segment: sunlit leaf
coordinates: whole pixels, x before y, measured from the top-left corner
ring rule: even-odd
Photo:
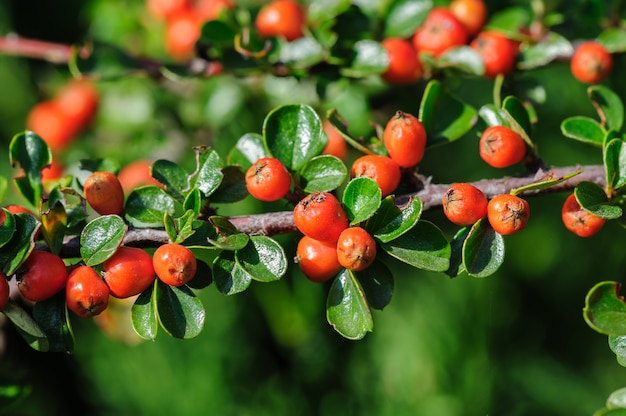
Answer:
[[[413,197],[401,208],[396,206],[394,198],[390,196],[385,198],[374,216],[368,220],[366,228],[373,236],[374,238],[383,243],[391,241],[408,231],[417,224],[422,212],[422,201],[417,197]]]
[[[605,131],[597,121],[588,117],[582,116],[575,116],[565,119],[561,124],[561,131],[564,136],[586,143],[598,146],[602,146],[605,135]]]
[[[212,267],[214,281],[217,288],[223,295],[233,295],[244,291],[250,286],[252,279],[250,275],[235,261],[234,252],[228,251],[222,251],[218,257],[214,261]]]
[[[81,257],[87,266],[94,266],[102,263],[112,256],[122,242],[128,228],[122,218],[116,215],[104,215],[96,218],[86,225],[81,233],[80,240],[81,247],[80,248]]]
[[[250,240],[245,247],[235,252],[235,258],[239,266],[249,274],[252,279],[264,282],[268,282],[278,280],[286,273],[287,267],[287,261],[285,253],[281,245],[271,238],[266,236],[250,236]]]
[[[373,179],[366,177],[360,177],[351,180],[347,185],[342,196],[342,202],[351,225],[357,224],[366,220],[375,214],[381,203],[381,189]]]
[[[305,193],[310,193],[316,191],[325,192],[329,192],[337,188],[343,184],[348,174],[347,168],[343,162],[335,156],[327,155],[321,155],[313,158],[304,166],[300,173]]]

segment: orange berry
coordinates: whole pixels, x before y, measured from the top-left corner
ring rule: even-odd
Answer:
[[[98,315],[107,308],[110,292],[109,288],[105,282],[94,269],[88,266],[79,266],[72,271],[69,276],[66,285],[66,299],[67,307],[78,316],[84,318],[89,318]]]
[[[606,220],[590,213],[582,208],[576,199],[575,195],[572,192],[565,201],[562,207],[562,220],[566,228],[573,233],[581,237],[589,237],[597,233],[602,228],[606,221]]]
[[[247,171],[245,176],[246,186],[249,193],[254,197],[262,201],[275,201],[284,197],[289,191],[291,184],[291,176],[282,162],[275,158],[269,157],[265,157],[256,161]]]
[[[293,213],[295,224],[299,231],[308,236],[316,240],[325,241],[336,241],[343,230],[347,228],[349,223],[348,218],[339,200],[333,195],[327,192],[314,192],[300,200],[295,207]]]
[[[448,7],[453,15],[458,19],[465,28],[469,36],[473,36],[477,34],[484,25],[487,19],[487,7],[483,0],[452,0]]]
[[[235,0],[197,0],[193,3],[192,7],[194,14],[202,21],[208,21],[217,19],[223,11],[233,9],[235,6]]]
[[[376,257],[376,245],[375,241],[367,231],[360,227],[348,227],[340,235],[337,242],[337,257],[340,264],[347,269],[355,271],[362,271],[371,265]]]
[[[337,246],[336,242],[330,241],[319,241],[305,235],[299,240],[296,251],[297,255],[295,260],[306,277],[313,282],[323,282],[328,280],[337,274],[342,267],[339,263],[337,256]]]
[[[66,114],[62,111],[57,102],[52,100],[38,102],[29,112],[26,121],[26,128],[38,134],[48,145],[53,153],[58,153],[65,149],[74,139],[78,131],[78,126],[68,122]]]
[[[188,248],[179,244],[170,243],[159,246],[153,255],[153,267],[158,278],[163,282],[172,286],[180,286],[185,284],[195,276],[197,268],[197,261],[192,251]]]
[[[575,78],[584,83],[595,84],[604,80],[611,72],[613,65],[612,55],[608,52],[604,46],[594,41],[590,41],[581,44],[577,47],[573,55],[570,63],[571,71]]]
[[[129,163],[120,169],[117,176],[121,184],[125,194],[128,194],[138,187],[144,185],[150,185],[162,187],[164,186],[150,175],[152,161],[146,160],[138,160]]]
[[[401,178],[401,171],[399,166],[394,160],[389,157],[380,155],[364,155],[354,161],[351,168],[350,173],[350,178],[365,177],[373,179],[377,183],[381,190],[383,197],[392,193],[399,185]]]
[[[411,84],[417,82],[422,76],[423,72],[423,68],[418,56],[417,52],[410,41],[400,38],[387,38],[382,41],[382,45],[385,49],[389,60],[389,64],[387,69],[381,76],[388,84]]]
[[[468,36],[467,31],[463,25],[448,8],[442,7],[436,7],[431,9],[423,23],[417,30],[413,36],[412,41],[414,46],[419,53],[423,52],[432,54],[437,57],[453,47],[467,44]]]
[[[449,220],[456,225],[465,226],[473,224],[487,215],[488,200],[482,191],[473,185],[465,183],[458,183],[451,186],[442,197],[442,204],[444,213]]]
[[[258,13],[255,19],[255,26],[261,37],[283,37],[288,41],[292,41],[305,35],[303,29],[306,23],[306,12],[303,6],[295,1],[291,0],[274,0],[264,5]]]
[[[94,84],[90,81],[86,79],[76,79],[68,82],[58,91],[54,98],[59,108],[67,117],[69,123],[75,126],[76,130],[81,130],[92,120],[97,110],[99,102],[99,93]]]
[[[102,268],[104,279],[110,290],[110,294],[117,298],[127,298],[139,294],[148,288],[154,281],[155,277],[155,273],[152,259],[147,252],[139,248],[124,246],[120,246],[114,254],[102,264]]]
[[[509,75],[514,69],[518,49],[518,43],[506,37],[501,33],[493,31],[480,32],[475,39],[470,43],[470,47],[477,51],[484,63],[485,67],[484,77],[495,78],[498,74]]]
[[[323,123],[323,130],[327,135],[328,139],[327,143],[321,153],[327,155],[332,155],[342,160],[345,160],[348,154],[348,147],[347,143],[343,137],[335,127],[326,119]]]
[[[158,19],[166,20],[170,18],[179,12],[186,10],[191,6],[189,0],[146,0],[146,8],[149,13],[154,17]]]
[[[530,211],[529,205],[527,201],[517,196],[509,194],[501,194],[490,200],[488,204],[488,220],[494,230],[500,234],[505,235],[513,234],[522,230],[526,227],[529,219]]]
[[[481,158],[489,165],[496,168],[506,168],[522,161],[526,154],[526,145],[523,138],[509,127],[499,125],[488,127],[483,133],[479,142],[479,153]]]
[[[418,164],[422,160],[425,150],[427,138],[426,131],[422,123],[415,116],[398,110],[395,115],[388,121],[383,132],[383,141],[390,158],[394,160],[400,167],[412,167]]]
[[[178,61],[183,61],[189,59],[194,55],[196,43],[200,37],[201,31],[201,22],[193,12],[189,11],[181,11],[173,16],[167,21],[165,35],[165,47],[168,54],[174,59]]]
[[[110,172],[98,171],[91,174],[86,180],[84,184],[84,196],[90,206],[100,215],[121,214],[124,206],[124,192],[121,184],[116,175]]]

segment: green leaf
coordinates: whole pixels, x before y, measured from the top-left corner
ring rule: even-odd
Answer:
[[[222,169],[223,178],[218,188],[211,196],[211,203],[232,203],[240,201],[246,198],[249,194],[246,186],[244,173],[239,166],[233,165],[231,166],[227,166]]]
[[[596,284],[588,293],[585,300],[585,306],[583,310],[584,319],[591,328],[600,333],[607,335],[626,335],[626,305],[622,296],[618,295],[620,283],[611,281],[605,281]]]
[[[234,252],[228,251],[222,251],[213,263],[212,269],[214,282],[218,290],[225,295],[233,295],[244,291],[250,286],[252,279],[250,275],[235,261]]]
[[[12,214],[7,210],[3,208],[0,208],[0,248],[1,248],[10,241],[15,232],[16,228],[16,220],[13,214]]]
[[[437,226],[430,222],[421,219],[416,225],[407,232],[390,242],[380,244],[381,248],[390,255],[408,264],[421,269],[433,271],[444,272],[449,269],[450,264],[451,248],[443,233]]]
[[[4,199],[6,195],[8,187],[8,183],[7,179],[3,176],[0,176],[0,201],[1,203]]]
[[[41,214],[41,221],[42,225],[41,229],[43,237],[52,253],[59,254],[62,248],[67,226],[67,214],[64,205],[57,199],[50,208]]]
[[[487,126],[497,126],[502,125],[510,127],[510,124],[503,109],[498,108],[492,104],[487,104],[482,106],[479,110],[478,114]]]
[[[252,279],[263,282],[269,282],[279,280],[287,272],[287,261],[285,253],[281,245],[271,238],[266,236],[250,236],[250,240],[245,247],[235,252],[235,258],[238,265],[249,274]]]
[[[14,182],[21,193],[33,206],[38,206],[43,192],[43,187],[41,181],[41,170],[52,162],[52,154],[50,149],[44,140],[34,132],[30,131],[26,131],[13,137],[9,146],[9,157],[11,165],[15,168],[18,163],[23,171],[24,176],[15,178]]]
[[[205,288],[213,283],[213,277],[211,267],[205,262],[197,258],[197,268],[196,273],[192,279],[186,285],[192,289],[199,290]]]
[[[472,228],[471,226],[466,226],[460,228],[453,237],[450,243],[451,247],[450,266],[448,270],[445,273],[451,277],[456,277],[466,271],[463,262],[463,252],[465,241],[470,232]]]
[[[372,308],[381,310],[388,305],[392,297],[394,286],[393,272],[382,262],[376,259],[369,267],[362,271],[354,273],[359,281],[366,296],[368,305]]]
[[[294,40],[295,41],[281,43],[279,54],[279,61],[293,68],[307,68],[323,61],[325,51],[320,43],[312,37],[307,36]]]
[[[375,214],[381,204],[381,198],[382,194],[380,188],[373,179],[366,177],[353,178],[347,185],[342,196],[342,202],[351,225],[355,225],[367,220]]]
[[[419,110],[419,119],[423,123],[427,133],[427,146],[430,147],[454,141],[461,137],[469,131],[477,121],[477,113],[475,109],[469,105],[462,102],[453,96],[443,87],[439,81],[434,80],[429,82],[423,95]]]
[[[481,219],[473,225],[464,241],[462,254],[463,260],[463,266],[470,276],[481,278],[489,276],[496,272],[503,263],[505,250],[504,241],[503,237],[499,234],[495,232],[486,219]]]
[[[168,160],[160,159],[153,162],[151,170],[153,177],[158,181],[164,185],[167,193],[181,202],[184,200],[183,193],[189,189],[189,182],[188,173],[180,165]]]
[[[92,74],[97,74],[99,79],[116,79],[125,77],[132,73],[145,72],[145,65],[137,59],[116,46],[100,42],[92,42],[90,52],[86,57],[79,53],[81,48],[74,47],[68,63],[71,73],[76,77]]]
[[[154,289],[158,279],[155,279],[154,285],[152,285],[138,296],[131,309],[131,319],[132,325],[135,331],[141,338],[151,340],[156,340],[159,323],[157,314],[156,303],[156,292]]]
[[[151,227],[164,227],[163,221],[164,215],[167,211],[171,215],[175,215],[176,211],[176,201],[161,188],[154,186],[145,186],[137,188],[130,193],[125,205],[126,218],[132,226],[148,228]]]
[[[202,205],[202,197],[201,193],[199,189],[195,188],[188,193],[183,203],[183,209],[187,212],[191,212],[194,217],[199,217]]]
[[[555,32],[550,32],[538,42],[527,46],[523,48],[520,53],[520,59],[517,66],[521,69],[526,70],[544,66],[558,59],[568,59],[572,56],[574,49],[570,41],[563,36]]]
[[[200,334],[204,325],[205,315],[205,310],[200,299],[185,285],[176,287],[157,281],[156,293],[157,314],[160,324],[167,333],[176,338],[183,339],[190,339],[195,337]]]
[[[35,320],[21,307],[10,298],[2,311],[12,323],[29,346],[38,351],[45,352],[49,350],[49,343],[46,334],[39,326]]]
[[[616,219],[622,216],[622,209],[618,206],[610,204],[606,194],[602,188],[593,182],[583,181],[576,185],[574,192],[576,199],[583,209],[597,216],[607,219]]]
[[[348,269],[343,269],[333,281],[327,297],[326,310],[327,320],[334,329],[345,338],[355,340],[362,339],[367,333],[373,331],[373,318],[362,287],[356,277]]]
[[[252,133],[247,133],[240,137],[233,148],[231,150],[227,159],[229,163],[241,165],[242,169],[246,170],[259,159],[270,155],[264,145],[263,138],[260,134]]]
[[[508,36],[519,36],[520,32],[520,29],[527,27],[531,20],[530,11],[528,7],[507,7],[498,11],[497,11],[490,16],[488,21],[485,26],[485,29],[495,30],[504,33]]]
[[[538,178],[535,182],[516,188],[510,190],[510,193],[514,195],[519,195],[524,192],[541,190],[542,189],[546,189],[568,180],[582,173],[582,168],[575,171],[564,176],[557,177],[553,177],[551,173],[546,174],[544,177]]]
[[[0,249],[0,267],[4,273],[8,276],[12,275],[26,259],[33,249],[35,245],[34,243],[35,237],[40,227],[40,223],[33,215],[25,213],[19,213],[14,215],[15,221],[15,231],[10,241]]]
[[[566,119],[561,123],[561,131],[564,136],[586,143],[598,146],[602,146],[604,141],[605,131],[600,124],[600,123],[593,119],[583,116],[574,116]]]
[[[35,303],[33,310],[33,318],[39,326],[46,334],[49,344],[49,351],[71,353],[74,351],[74,337],[67,312],[65,293],[64,289],[51,298]]]
[[[591,85],[587,91],[598,112],[601,120],[605,120],[606,128],[619,132],[622,128],[624,121],[624,105],[622,99],[613,91],[607,87],[602,85]]]
[[[170,241],[177,244],[181,244],[188,238],[192,236],[195,232],[193,225],[195,218],[195,213],[191,210],[187,210],[184,215],[178,218],[174,218],[168,213],[165,214],[164,219],[164,223],[166,232]]]
[[[329,155],[321,155],[313,158],[304,166],[300,173],[303,188],[306,193],[311,193],[315,191],[329,192],[337,188],[343,184],[348,174],[347,168],[343,162],[337,157]]]
[[[220,249],[233,251],[243,249],[248,243],[250,238],[247,234],[239,232],[226,218],[218,216],[210,216],[209,221],[213,226],[216,231],[215,235],[209,237],[209,242],[210,242]]]
[[[128,228],[122,218],[116,215],[106,215],[98,217],[87,224],[81,233],[80,238],[80,253],[83,260],[87,266],[94,266],[102,263],[112,256],[116,251],[122,242]]]
[[[340,71],[343,76],[359,78],[380,74],[384,72],[389,67],[389,62],[386,50],[381,43],[373,40],[363,39],[354,43],[353,48],[353,58],[350,65],[342,67]]]
[[[411,229],[417,224],[422,212],[422,201],[417,197],[411,197],[405,205],[401,208],[397,207],[393,197],[389,196],[382,201],[378,210],[374,216],[367,221],[366,228],[372,235],[376,239],[382,243],[387,243],[399,237]]]
[[[223,174],[221,170],[224,164],[216,151],[212,149],[202,148],[197,147],[193,149],[196,151],[197,167],[196,171],[192,176],[191,186],[198,189],[207,197],[217,190],[223,179]]]
[[[626,335],[609,335],[608,339],[610,348],[616,355],[617,360],[619,364],[626,367]]]
[[[411,0],[395,0],[390,6],[385,21],[384,38],[393,37],[409,38],[414,33],[424,20],[429,11],[433,6],[433,2],[430,0],[417,1]]]
[[[211,20],[206,22],[202,25],[200,41],[207,44],[211,45],[212,47],[229,48],[233,46],[236,34],[229,24],[220,20]]]
[[[626,146],[624,142],[621,138],[611,140],[604,146],[604,164],[606,171],[607,185],[607,189],[618,189],[626,185]]]
[[[444,69],[452,69],[468,75],[480,76],[484,74],[485,68],[484,61],[478,52],[469,46],[459,46],[457,47],[451,48],[436,59],[436,67]]]
[[[606,407],[609,409],[626,409],[626,386],[617,390],[613,391],[610,395],[607,400]]]
[[[323,148],[322,127],[320,118],[310,106],[304,105],[283,105],[270,112],[264,121],[263,132],[264,141],[271,155],[280,160],[289,170],[298,171],[315,156],[319,154]]]
[[[524,131],[518,133],[530,137],[532,133],[532,126],[529,114],[521,100],[513,96],[508,96],[503,100],[502,108],[505,115],[511,124],[515,124]]]
[[[626,50],[626,32],[623,28],[619,27],[609,27],[601,32],[596,39],[596,41],[604,46],[610,54],[625,52]]]

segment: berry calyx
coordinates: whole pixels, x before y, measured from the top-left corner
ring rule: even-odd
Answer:
[[[70,273],[67,281],[65,290],[67,307],[78,316],[84,318],[89,318],[97,315],[104,311],[107,307],[110,293],[109,287],[95,270],[88,266],[79,266]]]
[[[336,241],[343,230],[347,228],[349,223],[347,215],[340,202],[335,196],[327,192],[314,192],[301,199],[295,207],[293,213],[294,222],[299,231],[308,236],[316,240],[325,241]]]
[[[181,286],[187,283],[195,276],[197,268],[197,261],[192,251],[188,248],[179,244],[171,243],[160,245],[153,254],[153,264],[154,270],[158,278],[163,282],[172,286]]]
[[[397,111],[395,115],[388,121],[383,132],[383,141],[390,158],[394,160],[400,167],[413,167],[419,163],[422,159],[425,151],[427,136],[425,128],[419,119],[411,114],[401,111]]]
[[[522,136],[507,126],[498,125],[489,127],[483,132],[479,142],[479,153],[481,158],[489,165],[496,168],[506,168],[522,161],[526,154],[526,145]]]
[[[360,227],[348,227],[341,233],[337,242],[337,257],[340,264],[347,269],[355,271],[360,271],[364,270],[372,264],[376,256],[376,243],[372,236],[364,229]]]
[[[508,235],[516,233],[524,229],[527,225],[529,219],[530,211],[529,205],[527,201],[517,196],[509,194],[501,194],[490,200],[488,204],[488,220],[494,230],[500,234],[504,235]]]
[[[291,184],[291,177],[288,171],[281,161],[275,158],[270,157],[266,157],[258,160],[248,169],[245,176],[246,186],[249,193],[254,197],[262,201],[275,201],[285,197],[289,191]]]
[[[573,193],[568,196],[562,207],[562,219],[563,223],[568,230],[577,235],[584,238],[589,237],[597,233],[604,225],[606,221],[605,219],[592,214],[581,207]]]
[[[319,283],[324,282],[330,279],[340,271],[342,267],[337,258],[337,243],[330,241],[319,241],[305,235],[298,242],[295,261],[299,266],[304,275],[311,281]]]
[[[442,197],[442,204],[444,213],[449,220],[456,225],[465,226],[473,224],[487,215],[488,200],[482,191],[473,185],[466,183],[458,183],[451,186]]]

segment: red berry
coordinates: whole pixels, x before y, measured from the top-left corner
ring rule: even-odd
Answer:
[[[337,242],[337,257],[340,264],[347,269],[355,271],[362,271],[372,264],[376,256],[376,245],[375,241],[369,233],[364,229],[360,227],[348,227],[341,233]]]
[[[470,43],[470,47],[477,51],[484,63],[485,67],[484,77],[495,78],[498,74],[508,75],[513,71],[518,51],[518,43],[506,37],[501,33],[494,31],[486,31],[478,34],[476,38]]]
[[[500,234],[505,235],[513,234],[522,230],[526,227],[529,219],[530,211],[529,205],[527,201],[517,196],[509,194],[501,194],[490,200],[488,204],[488,220],[494,230]]]
[[[467,31],[463,25],[448,8],[442,7],[434,7],[428,14],[422,25],[416,31],[412,39],[413,44],[419,53],[424,52],[438,56],[453,47],[467,44],[468,36]]]
[[[422,123],[415,116],[398,110],[395,115],[388,121],[383,132],[383,141],[390,158],[394,160],[400,167],[412,167],[418,164],[422,160],[425,150],[427,138],[426,131]]]
[[[606,220],[590,213],[582,208],[576,199],[575,195],[572,192],[565,201],[562,207],[562,220],[565,226],[568,230],[581,237],[588,237],[594,235],[602,228],[606,221]]]
[[[444,213],[449,220],[455,224],[465,226],[473,224],[487,215],[487,210],[488,202],[486,197],[482,191],[473,185],[465,183],[458,183],[451,186],[442,197],[442,202]]]
[[[139,248],[124,246],[120,246],[114,254],[102,264],[102,268],[104,279],[110,290],[111,295],[118,298],[125,298],[139,294],[148,288],[153,282],[155,278],[155,273],[152,259],[147,252]]]
[[[593,41],[580,44],[576,49],[573,55],[570,63],[571,71],[575,78],[584,83],[595,84],[604,80],[610,74],[613,64],[612,56],[603,45]]]
[[[328,280],[337,274],[342,267],[339,263],[337,256],[337,246],[336,242],[328,241],[319,241],[305,235],[299,241],[297,247],[297,255],[295,260],[306,277],[313,282],[323,282]]]
[[[172,286],[181,286],[185,284],[195,276],[197,268],[197,264],[196,259],[192,251],[188,248],[179,244],[170,243],[159,246],[153,255],[153,267],[158,278],[163,282]]]
[[[281,161],[277,159],[269,157],[258,159],[247,171],[245,176],[247,191],[254,197],[263,201],[275,201],[284,197],[289,191],[291,184],[291,177],[288,171]]]
[[[10,288],[8,282],[7,277],[1,270],[0,272],[0,311],[2,311],[6,305],[8,301],[10,293]]]
[[[325,241],[336,241],[343,230],[347,228],[349,223],[348,218],[339,200],[333,195],[327,192],[314,192],[301,199],[295,207],[293,212],[295,224],[299,231],[308,236],[316,240]]]
[[[79,266],[72,271],[68,278],[66,286],[66,299],[67,307],[78,316],[84,318],[89,318],[97,315],[104,311],[107,307],[110,293],[109,287],[95,270],[88,266]]]
[[[367,177],[373,179],[377,183],[381,190],[382,196],[386,196],[392,193],[399,185],[401,178],[401,171],[399,166],[394,160],[389,157],[378,155],[366,155],[360,157],[353,162],[350,172],[350,178]]]
[[[380,76],[389,84],[409,84],[417,82],[422,76],[423,72],[423,68],[418,56],[417,52],[409,40],[401,38],[388,38],[382,41],[382,45],[386,51],[389,61],[388,69]]]
[[[68,275],[67,269],[62,259],[58,256],[49,252],[38,250],[34,250],[16,272],[18,289],[24,298],[31,301],[36,302],[45,300],[51,297],[63,289],[66,283]]]
[[[526,152],[526,145],[523,138],[519,134],[508,127],[499,125],[500,126],[491,126],[484,131],[480,139],[479,146],[479,153],[481,158],[492,167],[499,168],[505,168],[520,162],[524,159]]]

